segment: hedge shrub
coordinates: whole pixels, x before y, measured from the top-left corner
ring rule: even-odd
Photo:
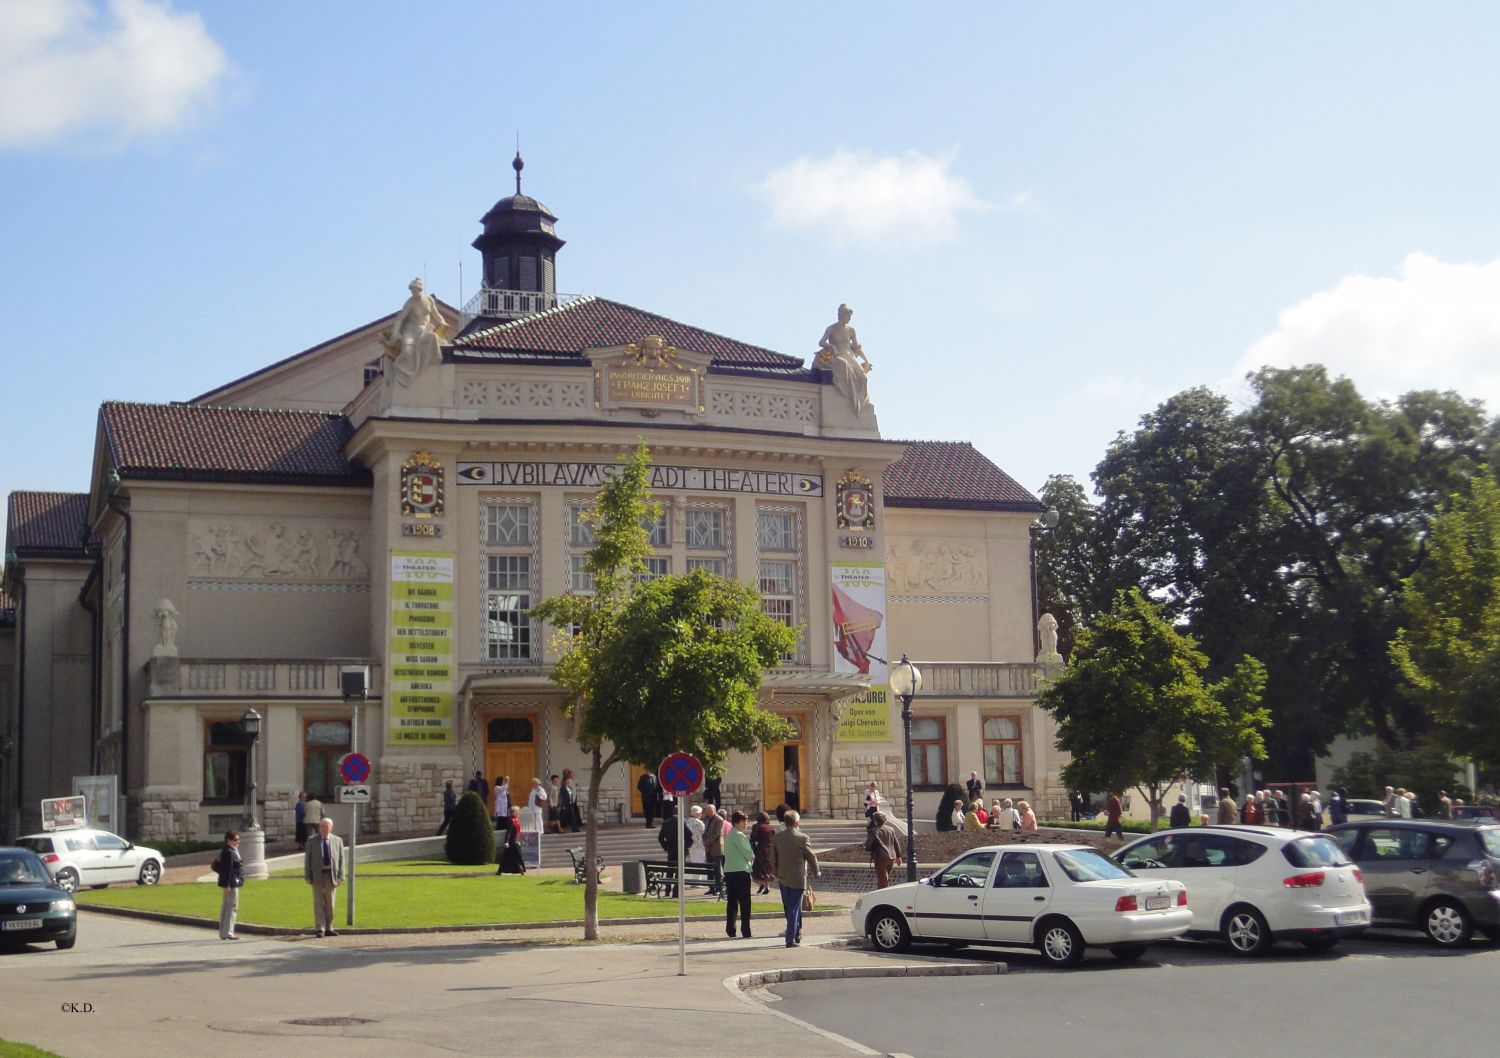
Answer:
[[[494,824],[483,801],[474,791],[469,791],[459,800],[447,832],[445,842],[445,856],[449,863],[463,865],[478,865],[494,862],[496,847]]]

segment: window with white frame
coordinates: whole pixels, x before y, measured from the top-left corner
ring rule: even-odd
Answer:
[[[576,594],[588,594],[594,591],[593,577],[585,568],[589,550],[595,545],[594,529],[586,517],[591,509],[590,502],[569,502],[566,509],[567,533],[566,545],[568,550],[569,576],[568,590]]]
[[[532,604],[536,511],[534,503],[529,500],[492,499],[482,505],[482,531],[485,584],[484,601],[484,646],[486,659],[492,661],[530,660],[533,656],[533,629],[527,613]]]
[[[987,786],[1023,786],[1022,750],[1023,741],[1020,717],[1016,715],[986,716],[982,722],[984,777]]]
[[[758,574],[757,583],[763,611],[776,620],[790,627],[799,623],[800,551],[800,535],[796,511],[788,508],[761,508],[757,513]],[[790,663],[800,660],[800,647],[784,659]]]
[[[731,554],[729,520],[729,508],[724,505],[700,505],[690,505],[684,512],[684,543],[687,550],[686,569],[690,572],[696,569],[703,569],[716,576],[726,577],[731,575],[729,558]]]
[[[670,513],[664,506],[659,515],[654,521],[649,519],[643,522],[643,527],[648,531],[648,541],[653,548],[660,549],[669,549],[671,545],[670,532]]]

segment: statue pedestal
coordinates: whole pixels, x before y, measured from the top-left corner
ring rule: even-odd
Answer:
[[[239,849],[242,861],[245,880],[266,880],[269,874],[265,859],[265,833],[259,829],[246,829],[241,832]]]
[[[153,697],[175,695],[180,692],[180,661],[174,649],[170,654],[164,652],[165,648],[158,646],[156,652],[147,666],[150,684],[149,694]]]

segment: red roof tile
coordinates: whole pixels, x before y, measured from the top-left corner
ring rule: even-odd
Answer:
[[[87,518],[88,495],[75,493],[18,491],[9,495],[6,541],[6,551],[21,555],[41,553],[83,555],[86,548],[78,535]]]
[[[894,507],[950,508],[1005,510],[1042,510],[1043,506],[1038,499],[967,442],[912,441],[902,457],[887,468],[883,477],[885,506]]]
[[[101,409],[101,430],[115,465],[122,477],[231,480],[318,484],[367,484],[368,472],[347,461],[342,451],[353,431],[344,417],[320,412],[197,405],[167,405],[108,402]]]
[[[803,360],[729,338],[620,303],[590,296],[538,315],[485,327],[483,320],[477,320],[454,344],[454,355],[462,360],[467,352],[502,352],[580,356],[585,349],[614,347],[636,342],[648,334],[660,335],[671,346],[712,356],[715,365],[801,372],[804,368]]]

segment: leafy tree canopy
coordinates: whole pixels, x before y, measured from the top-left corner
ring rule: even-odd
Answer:
[[[1069,788],[1084,790],[1123,790],[1134,785],[1150,803],[1153,825],[1159,817],[1166,787],[1184,773],[1203,775],[1247,757],[1265,757],[1263,733],[1270,723],[1269,712],[1259,705],[1265,674],[1260,662],[1246,655],[1221,679],[1211,684],[1203,678],[1209,662],[1191,637],[1170,626],[1159,607],[1134,588],[1118,595],[1114,607],[1078,633],[1071,664],[1038,696],[1038,704],[1058,722],[1058,746],[1072,756],[1062,775]]]

